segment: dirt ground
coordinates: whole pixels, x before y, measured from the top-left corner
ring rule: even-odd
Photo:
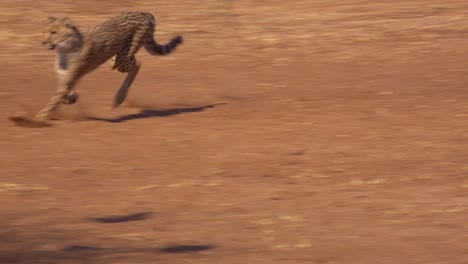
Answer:
[[[193,1],[155,1],[87,0],[63,2],[22,0],[15,2],[0,0],[1,15],[0,20],[0,127],[0,263],[281,263],[350,263],[354,264],[447,263],[468,263],[468,147],[468,73],[468,2],[464,0],[422,0],[402,1],[335,0],[249,1],[217,0]],[[77,90],[81,96],[78,104],[61,107],[51,128],[27,128],[15,126],[8,120],[9,116],[34,114],[55,90],[54,53],[41,48],[36,38],[48,15],[69,15],[80,27],[85,28],[127,10],[147,10],[155,14],[158,22],[156,39],[164,43],[177,34],[185,36],[185,43],[168,57],[152,57],[143,50],[137,55],[144,64],[124,106],[111,110],[113,96],[125,76],[105,65],[80,81]]]

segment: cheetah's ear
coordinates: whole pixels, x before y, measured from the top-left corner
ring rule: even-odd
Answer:
[[[68,28],[70,28],[74,26],[72,21],[67,17],[65,17],[61,19],[61,21],[63,24],[64,25]]]
[[[57,18],[52,16],[49,16],[48,19],[48,23],[51,23],[57,20]]]

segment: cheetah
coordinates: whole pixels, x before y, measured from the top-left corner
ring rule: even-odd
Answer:
[[[114,96],[113,107],[117,107],[123,103],[131,85],[135,79],[142,65],[140,61],[136,59],[135,55],[142,46],[150,55],[167,55],[174,51],[178,45],[183,44],[183,36],[174,37],[166,44],[158,44],[153,37],[156,23],[154,17],[150,12],[132,12],[124,12],[85,32],[81,32],[75,24],[67,17],[48,17],[48,22],[44,29],[43,47],[56,52],[55,69],[58,81],[58,87],[56,91],[49,99],[43,108],[38,111],[34,118],[30,119],[23,117],[10,117],[10,119],[18,125],[29,126],[49,126],[48,121],[61,104],[74,104],[79,97],[74,88],[80,78],[107,62],[111,65],[111,69],[128,74]]]

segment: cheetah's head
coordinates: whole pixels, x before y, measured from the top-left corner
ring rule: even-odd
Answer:
[[[79,32],[72,22],[66,17],[63,18],[49,17],[48,22],[44,30],[42,45],[46,48],[52,50],[56,49],[60,51],[69,51],[78,48],[81,43],[81,36]]]

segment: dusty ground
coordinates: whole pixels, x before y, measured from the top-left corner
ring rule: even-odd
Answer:
[[[338,1],[294,0],[278,6],[279,1],[185,1],[95,1],[85,0],[70,4],[23,0],[14,5],[9,1],[1,0],[0,55],[1,136],[0,141],[0,263],[7,263],[380,263],[467,263],[468,179],[468,94],[466,66],[468,59],[468,4],[465,0],[375,1],[342,0]],[[113,96],[124,76],[105,67],[81,80],[78,89],[82,96],[76,105],[63,107],[53,127],[38,129],[15,127],[6,117],[13,115],[34,113],[54,91],[53,54],[41,48],[33,36],[39,32],[47,15],[68,15],[84,28],[123,11],[136,9],[153,11],[158,19],[157,39],[163,43],[176,34],[183,34],[187,42],[169,57],[152,57],[142,51],[139,55],[144,65],[124,106],[116,110],[110,110]]]

